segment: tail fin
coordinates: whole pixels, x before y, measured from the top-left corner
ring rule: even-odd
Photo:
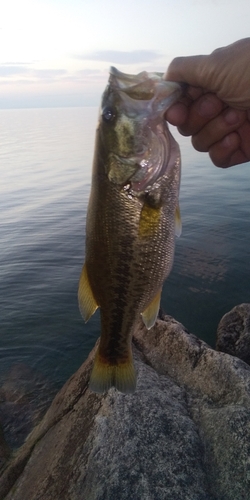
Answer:
[[[99,393],[107,392],[106,391],[113,386],[119,391],[126,394],[133,393],[136,388],[136,374],[135,369],[133,363],[132,354],[125,362],[121,362],[116,364],[111,364],[106,360],[99,355],[98,351],[94,362],[94,366],[91,374],[89,387],[93,391]]]

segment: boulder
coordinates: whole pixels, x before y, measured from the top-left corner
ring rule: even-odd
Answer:
[[[167,315],[149,331],[140,323],[134,334],[133,349],[138,378],[136,393],[124,396],[113,388],[103,395],[93,394],[87,387],[96,347],[90,354],[87,360],[58,393],[44,417],[6,467],[0,479],[0,498],[7,500],[161,500],[250,500],[250,367],[242,361],[225,353],[217,352],[191,334],[179,323]]]
[[[4,434],[2,429],[0,426],[0,470],[5,465],[8,458],[10,457],[11,451],[10,447],[7,444],[5,440]]]
[[[233,309],[223,316],[218,326],[217,333],[216,349],[238,357],[250,365],[250,303],[244,303],[234,307]]]
[[[10,448],[15,449],[19,448],[23,443],[30,432],[41,419],[50,405],[53,398],[56,394],[56,391],[40,373],[21,363],[17,363],[12,365],[8,371],[1,376],[0,381],[0,418],[5,438]]]

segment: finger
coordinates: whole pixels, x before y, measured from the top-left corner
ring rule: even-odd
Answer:
[[[192,138],[192,143],[194,147],[197,151],[206,152],[215,143],[221,140],[232,132],[238,129],[246,120],[246,112],[237,110],[230,108],[226,108],[223,112],[210,121],[196,134]]]
[[[191,101],[197,100],[203,93],[204,95],[204,90],[201,88],[200,87],[188,86],[185,93],[186,97]]]
[[[206,93],[190,104],[188,108],[189,112],[188,117],[183,124],[179,126],[179,131],[182,135],[186,136],[193,135],[197,134],[207,123],[220,114],[224,106],[221,100],[211,93]]]
[[[249,141],[250,135],[250,111],[248,111],[247,114],[248,118],[241,126],[237,131],[238,135],[239,134],[241,142],[241,149],[248,159],[249,162],[250,158],[250,139]]]
[[[209,149],[209,155],[213,163],[218,167],[222,168],[226,168],[249,161],[244,152],[240,149],[241,147],[241,140],[239,135],[237,132],[233,132],[227,136],[220,141],[212,145]]]
[[[188,110],[186,105],[180,102],[177,102],[177,103],[173,105],[169,108],[165,114],[165,117],[167,121],[173,125],[178,126],[180,126],[186,122],[188,115]]]
[[[188,119],[188,117],[190,106],[194,100],[198,99],[203,93],[203,90],[200,88],[188,86],[183,93],[178,102],[174,104],[166,111],[165,116],[166,120],[173,125],[178,126],[183,126]]]
[[[249,139],[250,135],[250,112],[248,112],[248,119],[237,130],[237,132],[233,132],[227,136],[221,141],[211,146],[209,153],[212,160],[214,164],[220,167],[224,168],[250,161],[250,143]]]

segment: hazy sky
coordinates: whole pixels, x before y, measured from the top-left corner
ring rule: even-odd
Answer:
[[[142,70],[151,70],[165,71],[172,58],[179,55],[186,55],[210,52],[216,48],[250,35],[250,0],[49,0],[7,0],[0,3],[0,108],[9,107],[83,105],[98,105],[108,77],[108,69],[111,64],[126,72],[136,73]]]

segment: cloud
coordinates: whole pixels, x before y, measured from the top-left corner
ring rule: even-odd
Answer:
[[[67,70],[63,69],[36,69],[31,72],[32,76],[34,76],[40,79],[53,79],[59,76],[62,76],[67,74]]]
[[[6,62],[2,63],[2,66],[28,66],[33,64],[37,61],[30,62],[22,61],[12,61],[10,62]]]
[[[13,82],[15,79],[15,82],[24,83],[31,83],[36,81],[45,82],[52,82],[57,81],[66,76],[69,72],[65,69],[37,69],[24,65],[11,65],[9,62],[4,64],[0,65],[0,75],[3,79],[0,83]]]
[[[78,75],[85,76],[91,76],[95,75],[96,76],[103,75],[103,71],[99,69],[87,68],[83,68],[85,69],[78,70],[77,73]]]
[[[11,65],[5,64],[7,65],[0,65],[0,77],[8,77],[18,75],[22,75],[29,72],[29,69],[24,66],[16,65],[18,66]]]
[[[103,71],[98,69],[86,68],[76,71],[72,77],[75,80],[82,81],[96,81],[94,82],[102,81],[107,79],[107,71]]]
[[[112,50],[101,50],[97,51],[87,54],[83,54],[76,57],[82,60],[100,61],[110,63],[127,64],[133,64],[153,62],[161,56],[157,51],[149,50],[120,51]]]

